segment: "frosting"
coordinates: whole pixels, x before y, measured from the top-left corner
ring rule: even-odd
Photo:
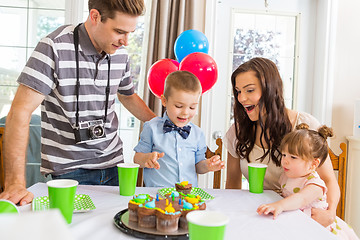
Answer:
[[[199,203],[200,201],[201,200],[197,197],[189,197],[189,194],[186,198],[185,196],[185,200],[190,203],[193,204]]]
[[[183,208],[189,210],[193,208],[193,205],[192,204],[187,202],[184,200],[183,203]]]
[[[172,203],[170,203],[165,209],[166,212],[171,213],[175,213],[175,209],[172,207]]]
[[[129,202],[131,202],[138,205],[140,204],[144,204],[146,202],[150,200],[150,198],[149,194],[141,194],[137,195],[134,195],[132,200]]]
[[[154,207],[155,209],[155,199],[154,199],[151,201],[146,203],[145,206],[145,207],[153,209]]]
[[[188,185],[188,181],[183,181],[179,183],[180,185],[184,186],[184,187]]]
[[[160,212],[167,215],[174,215],[181,214],[181,211],[197,210],[201,206],[205,203],[204,202],[199,195],[189,194],[185,195],[180,193],[175,190],[167,195],[165,199],[160,198],[158,195],[154,198],[150,197],[148,194],[144,194],[134,195],[132,200],[129,202],[139,206],[140,208],[155,209]]]

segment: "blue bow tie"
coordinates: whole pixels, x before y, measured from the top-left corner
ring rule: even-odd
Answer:
[[[190,133],[191,127],[191,126],[178,127],[170,121],[168,120],[166,120],[163,126],[163,129],[164,133],[170,132],[175,130],[178,131],[181,136],[185,139],[187,138]]]

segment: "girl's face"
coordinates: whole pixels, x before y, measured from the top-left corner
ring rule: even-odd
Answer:
[[[282,155],[281,164],[283,168],[285,175],[289,178],[296,178],[303,177],[308,175],[316,169],[317,165],[317,161],[315,158],[314,160],[304,159],[298,156],[288,153],[287,147],[284,147],[286,148],[282,151]]]
[[[259,118],[260,109],[258,104],[262,95],[261,85],[260,84],[260,80],[256,77],[256,73],[253,71],[247,71],[249,72],[244,72],[237,75],[235,79],[235,88],[237,92],[237,98],[240,103],[244,108],[247,114],[251,121],[257,121]]]
[[[170,96],[169,95],[167,100],[162,94],[161,100],[164,107],[166,107],[167,114],[169,118],[176,126],[181,127],[187,125],[190,121],[196,114],[200,96],[200,93],[194,92],[189,92],[180,90],[176,90],[172,89]]]

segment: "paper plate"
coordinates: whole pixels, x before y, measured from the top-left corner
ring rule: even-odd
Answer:
[[[84,194],[77,194],[76,196],[75,194],[74,208],[74,212],[85,212],[96,209],[95,205],[94,204],[89,196]],[[32,209],[33,211],[37,211],[48,210],[49,208],[49,200],[48,196],[41,196],[43,197],[38,197],[33,199],[32,205]]]
[[[198,195],[200,196],[202,200],[210,200],[214,199],[214,197],[202,189],[197,187],[193,187],[191,191],[191,194]],[[163,188],[158,190],[159,193],[164,197],[165,197],[165,195],[172,192],[172,191],[176,191],[175,187],[171,187],[169,188]]]

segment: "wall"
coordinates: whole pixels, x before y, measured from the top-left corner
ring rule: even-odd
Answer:
[[[360,22],[360,16],[358,12],[360,8],[360,1],[346,0],[338,0],[337,28],[336,33],[337,38],[336,41],[334,67],[334,90],[332,112],[332,127],[334,128],[336,136],[329,142],[334,151],[340,152],[339,146],[340,142],[346,142],[346,136],[353,135],[354,115],[354,105],[355,99],[360,99],[360,63],[359,59],[360,53],[360,32],[358,26]]]
[[[329,142],[333,150],[340,152],[339,146],[340,142],[347,142],[346,136],[353,136],[354,116],[354,104],[356,99],[360,99],[360,63],[359,59],[360,53],[360,32],[358,26],[360,22],[360,15],[357,13],[360,8],[360,1],[346,0],[338,0],[336,40],[334,67],[334,88],[332,112],[332,127],[334,128],[336,136]],[[353,167],[359,166],[358,161],[355,156],[360,151],[354,152],[354,147],[352,147],[351,152],[348,153],[348,170],[345,206],[345,219],[354,229],[357,234],[360,234],[360,223],[358,202],[359,196],[358,187],[353,187],[357,179],[358,169]]]

